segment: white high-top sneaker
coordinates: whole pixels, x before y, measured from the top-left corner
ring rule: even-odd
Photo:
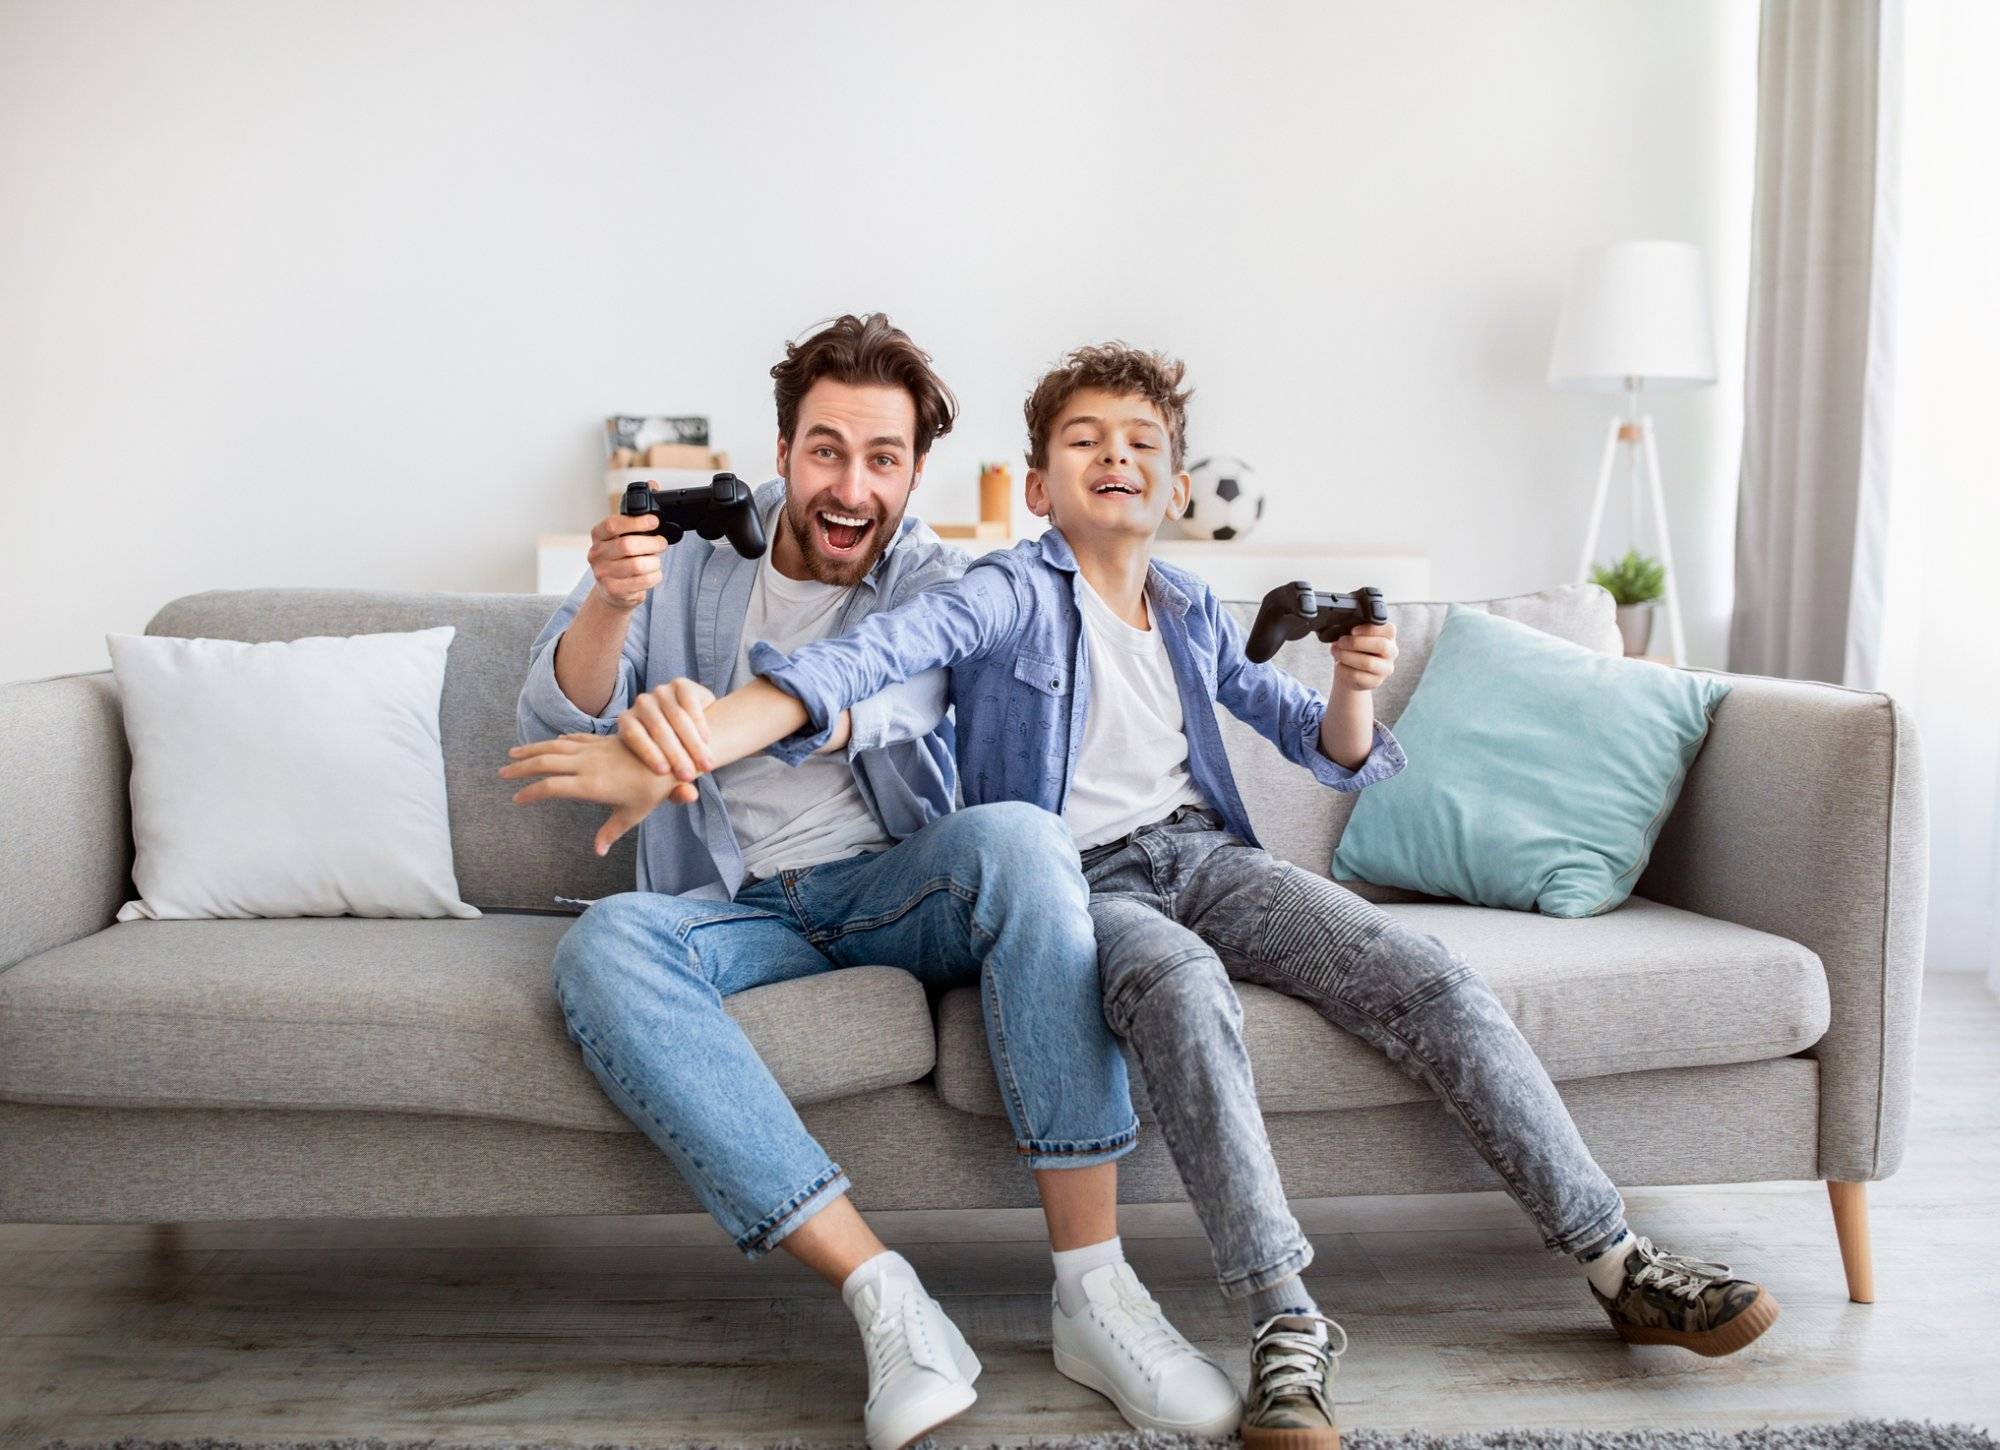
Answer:
[[[1064,1313],[1059,1302],[1051,1303],[1055,1365],[1062,1374],[1108,1397],[1133,1427],[1219,1437],[1236,1429],[1243,1411],[1239,1394],[1226,1372],[1176,1331],[1128,1264],[1120,1262],[1095,1268],[1081,1279],[1087,1303],[1074,1318]]]
[[[919,1283],[902,1274],[885,1274],[858,1292],[854,1306],[861,1324],[869,1372],[869,1393],[864,1409],[865,1434],[871,1450],[900,1450],[971,1406],[977,1398],[972,1385],[983,1368],[959,1331]]]

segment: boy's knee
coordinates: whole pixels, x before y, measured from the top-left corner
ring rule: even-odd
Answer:
[[[1225,969],[1211,950],[1191,950],[1160,959],[1127,954],[1106,964],[1100,976],[1105,1017],[1122,1036],[1145,1018],[1167,1018],[1182,1024],[1216,1022],[1233,1028],[1241,1026],[1241,1004]]]
[[[1469,986],[1484,992],[1483,979],[1436,936],[1419,932],[1399,921],[1382,931],[1363,950],[1348,978],[1350,997],[1359,997],[1373,1014],[1384,1020],[1428,1007],[1449,1006],[1449,998]]]

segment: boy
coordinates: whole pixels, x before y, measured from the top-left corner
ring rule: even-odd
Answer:
[[[1401,747],[1373,717],[1372,692],[1394,669],[1394,626],[1364,626],[1336,644],[1332,694],[1324,701],[1281,670],[1244,659],[1241,629],[1196,577],[1150,559],[1150,542],[1164,515],[1186,508],[1184,369],[1158,355],[1115,345],[1080,349],[1040,381],[1027,403],[1030,508],[1054,525],[1044,537],[977,561],[960,579],[791,656],[753,650],[759,681],[715,704],[694,734],[710,769],[811,723],[772,752],[802,759],[849,704],[924,668],[949,667],[965,801],[1029,800],[1064,816],[1090,884],[1106,1018],[1138,1055],[1166,1138],[1211,1243],[1224,1295],[1248,1301],[1252,1339],[1246,1445],[1337,1446],[1331,1378],[1345,1339],[1299,1280],[1312,1251],[1289,1212],[1257,1107],[1230,976],[1300,996],[1437,1093],[1550,1245],[1581,1260],[1592,1292],[1622,1337],[1720,1354],[1743,1348],[1777,1317],[1773,1297],[1720,1266],[1663,1253],[1628,1231],[1619,1194],[1591,1158],[1545,1071],[1481,978],[1440,944],[1321,876],[1275,859],[1257,845],[1224,752],[1213,707],[1224,705],[1331,789],[1358,790],[1403,768]],[[592,800],[663,795],[638,778],[655,757],[638,722],[619,732],[632,760],[596,741]],[[1059,1358],[1068,1327],[1060,1304],[1052,1315]]]

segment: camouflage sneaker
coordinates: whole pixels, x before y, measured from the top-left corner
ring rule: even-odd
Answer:
[[[1734,1353],[1752,1343],[1776,1321],[1780,1308],[1774,1297],[1760,1285],[1733,1276],[1729,1267],[1659,1251],[1646,1237],[1639,1237],[1626,1256],[1624,1282],[1615,1297],[1608,1298],[1591,1285],[1592,1295],[1608,1315],[1617,1334],[1628,1343],[1674,1345],[1711,1358]]]
[[[1333,1403],[1333,1384],[1338,1358],[1347,1348],[1347,1336],[1338,1324],[1322,1315],[1277,1315],[1256,1328],[1251,1353],[1251,1386],[1240,1435],[1247,1450],[1337,1450],[1339,1439]],[[1333,1335],[1338,1335],[1338,1349],[1333,1347]]]

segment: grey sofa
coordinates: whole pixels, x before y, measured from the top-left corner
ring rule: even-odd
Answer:
[[[558,601],[530,596],[279,590],[198,594],[168,604],[149,633],[257,640],[456,625],[441,713],[457,874],[481,920],[112,921],[131,891],[126,747],[113,678],[92,673],[0,687],[0,1222],[165,1221],[226,1217],[642,1213],[697,1207],[666,1162],[604,1098],[567,1039],[550,991],[550,959],[569,919],[555,897],[591,898],[631,888],[630,838],[602,861],[586,848],[598,812],[570,806],[515,807],[494,771],[506,759],[529,644]],[[1887,697],[1814,684],[1737,677],[1633,900],[1602,918],[1566,921],[1366,889],[1479,965],[1548,1067],[1607,1172],[1629,1184],[1829,1180],[1855,1298],[1870,1296],[1862,1183],[1891,1174],[1901,1157],[1912,1075],[1926,870],[1920,757],[1909,717]],[[1027,1205],[1034,1190],[1013,1155],[971,990],[930,1001],[912,976],[883,966],[763,988],[729,1002],[807,1122],[851,1172],[863,1208]],[[1245,1022],[1278,1160],[1295,1196],[1494,1189],[1499,1183],[1420,1088],[1297,1002],[1245,986]],[[1260,835],[1284,857],[1323,871],[1352,799],[1314,788],[1260,739],[1226,719],[1229,747]],[[1609,597],[1591,585],[1490,602],[1488,608],[1610,654],[1620,647]],[[1379,707],[1392,724],[1422,673],[1444,606],[1397,606],[1401,661]],[[1120,1177],[1129,1201],[1182,1196],[1159,1135],[1145,1132]],[[1309,639],[1280,657],[1310,685],[1327,687],[1327,654]]]

